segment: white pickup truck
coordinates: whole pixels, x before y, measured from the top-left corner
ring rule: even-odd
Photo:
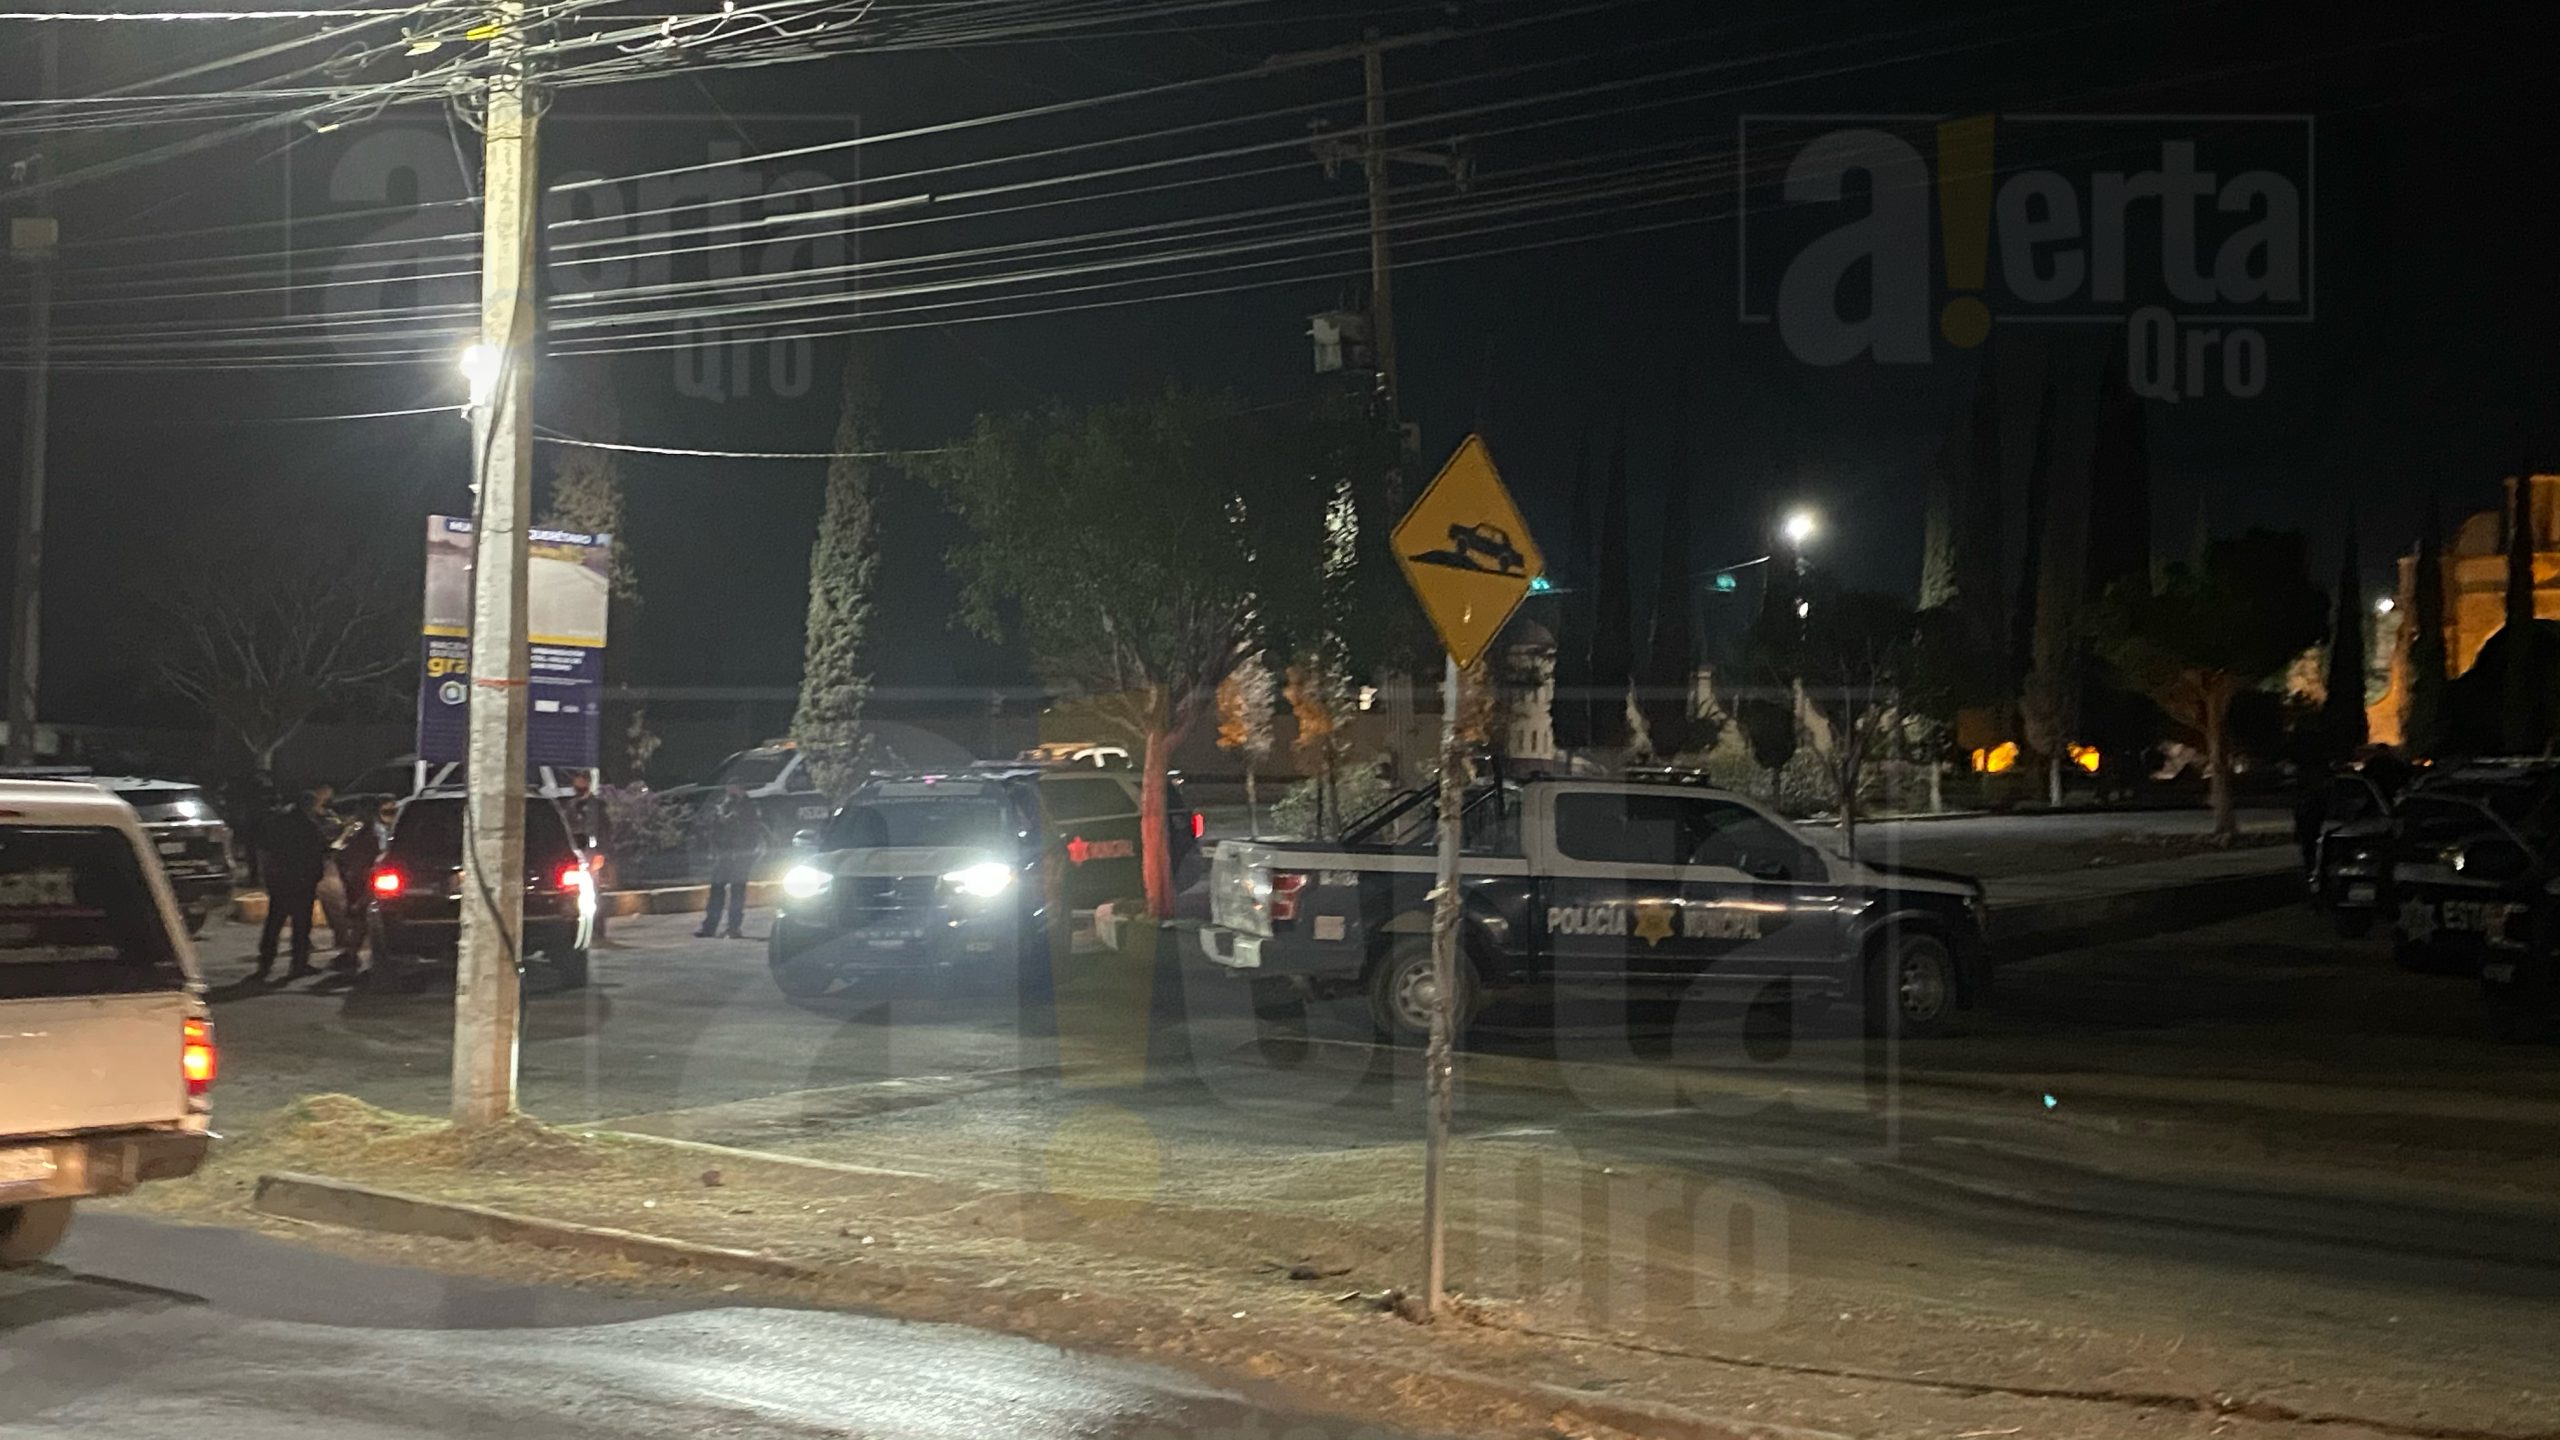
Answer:
[[[76,1200],[127,1192],[142,1182],[192,1174],[208,1146],[209,1092],[217,1065],[212,1030],[182,913],[132,809],[106,790],[80,783],[0,781],[0,1266],[31,1264],[51,1252],[67,1230]]]

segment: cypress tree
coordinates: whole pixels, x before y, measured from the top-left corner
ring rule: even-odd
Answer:
[[[2353,515],[2350,511],[2332,618],[2322,725],[2334,759],[2345,759],[2366,742],[2368,734],[2364,704],[2365,647],[2364,638],[2364,604]]]
[[[2408,668],[2409,685],[2404,744],[2413,756],[2435,757],[2446,741],[2448,665],[2444,634],[2445,618],[2441,561],[2443,542],[2437,498],[2430,490],[2413,575]]]
[[[1592,583],[1594,616],[1591,638],[1590,739],[1594,748],[1618,750],[1629,744],[1628,699],[1633,681],[1632,587],[1630,574],[1627,458],[1623,425],[1610,457],[1601,511],[1596,570]]]
[[[812,547],[801,694],[791,730],[820,789],[839,800],[858,784],[869,755],[862,720],[872,686],[867,643],[873,624],[878,564],[878,520],[873,497],[875,461],[861,454],[879,448],[879,401],[857,338],[848,353],[842,380],[842,404],[818,531]]]

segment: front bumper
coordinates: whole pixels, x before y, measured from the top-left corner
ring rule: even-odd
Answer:
[[[146,1182],[181,1178],[197,1171],[209,1146],[209,1136],[201,1130],[139,1130],[20,1141],[0,1139],[0,1205],[121,1195]]]
[[[191,873],[173,870],[168,872],[167,877],[173,894],[182,909],[191,912],[208,912],[228,906],[233,894],[232,879],[227,869],[221,872]]]
[[[828,972],[837,977],[917,975],[986,969],[1010,973],[1035,946],[1029,938],[1037,933],[1034,925],[1010,905],[980,915],[939,911],[867,918],[855,924],[841,924],[821,916],[777,914],[770,931],[768,949],[772,963]]]

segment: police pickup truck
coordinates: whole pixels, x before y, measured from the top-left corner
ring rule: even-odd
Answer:
[[[1940,1030],[1986,990],[1983,887],[1971,878],[1857,861],[1744,797],[1681,780],[1533,778],[1474,787],[1462,815],[1462,962],[1455,1008],[1462,1028],[1485,992],[1600,986],[1671,993],[1710,983],[1750,996],[1783,987],[1801,1007],[1841,999],[1856,1004],[1868,1028],[1918,1036]],[[1221,842],[1212,859],[1205,955],[1254,982],[1258,1007],[1305,997],[1363,996],[1381,1038],[1415,1044],[1427,1035],[1433,996],[1428,931],[1438,797],[1429,789],[1401,793],[1329,842]]]

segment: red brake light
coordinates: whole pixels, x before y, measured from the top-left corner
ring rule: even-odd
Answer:
[[[564,891],[577,889],[586,879],[585,861],[581,860],[572,860],[561,867],[556,878],[556,887]]]
[[[1270,918],[1274,923],[1294,920],[1297,913],[1300,893],[1305,887],[1309,877],[1304,872],[1275,872],[1271,878]]]
[[[218,1061],[211,1021],[199,1018],[189,1018],[182,1022],[181,1069],[190,1098],[202,1097],[208,1092],[217,1075]]]
[[[1190,827],[1192,838],[1198,840],[1205,837],[1205,816],[1203,812],[1193,811],[1190,817]]]
[[[384,898],[395,897],[401,893],[405,883],[404,878],[396,869],[378,868],[371,874],[370,887],[375,896]]]

